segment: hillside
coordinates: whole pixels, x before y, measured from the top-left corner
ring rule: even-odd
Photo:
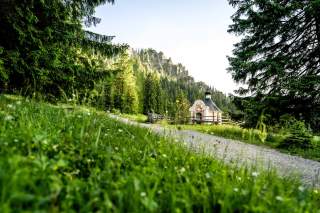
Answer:
[[[40,211],[61,212],[65,211],[84,212],[100,211],[105,212],[171,212],[175,211],[190,212],[233,212],[237,211],[282,212],[316,212],[319,207],[319,191],[302,187],[296,180],[290,179],[282,180],[273,173],[246,167],[239,168],[228,166],[217,160],[202,154],[197,154],[171,139],[152,134],[149,130],[123,124],[112,119],[104,112],[82,106],[60,105],[52,105],[14,96],[0,95],[0,172],[0,212]]]
[[[169,95],[173,93],[174,94],[180,90],[184,92],[189,102],[192,103],[197,99],[203,99],[204,93],[209,90],[212,94],[212,98],[219,107],[225,111],[231,111],[236,109],[231,102],[227,95],[222,92],[215,89],[214,87],[210,86],[203,82],[196,82],[192,76],[189,73],[186,67],[180,63],[177,64],[173,63],[170,57],[166,57],[163,52],[158,52],[153,49],[142,49],[140,50],[133,50],[133,56],[138,59],[143,66],[148,70],[151,70],[159,74],[161,83],[162,89],[166,91]],[[169,89],[170,87],[174,87],[173,89]],[[176,95],[171,99],[175,99]]]

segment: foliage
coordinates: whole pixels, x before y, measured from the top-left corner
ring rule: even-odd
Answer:
[[[95,7],[104,3],[114,1],[98,0],[86,0],[82,1],[76,0],[65,1],[63,0],[41,1],[1,1],[0,24],[0,45],[3,49],[0,60],[3,61],[3,65],[6,75],[0,75],[1,88],[13,92],[17,90],[22,90],[26,94],[40,93],[45,97],[55,100],[61,98],[63,93],[70,97],[77,91],[80,93],[93,89],[96,82],[102,79],[108,74],[108,70],[95,66],[95,59],[90,59],[94,56],[101,54],[106,57],[110,57],[115,55],[122,51],[126,46],[111,45],[107,36],[100,36],[82,30],[82,21],[92,22],[97,23],[96,19],[92,17]]]
[[[267,127],[265,123],[264,122],[265,118],[264,114],[261,114],[261,115],[258,121],[256,129],[260,131],[259,136],[260,141],[264,143],[267,137]]]
[[[247,211],[272,212],[316,212],[319,207],[319,190],[302,187],[299,182],[291,178],[281,179],[271,171],[263,171],[256,168],[228,166],[210,157],[195,153],[189,150],[182,144],[151,134],[149,130],[120,123],[107,117],[104,112],[94,111],[82,107],[64,108],[7,96],[0,96],[0,172],[0,212],[18,212],[22,211],[35,212],[97,212],[216,212],[243,212]]]
[[[312,135],[308,129],[305,126],[304,122],[296,120],[295,118],[289,115],[285,115],[280,118],[281,131],[280,129],[280,131],[285,134],[287,134],[287,136],[279,145],[280,148],[302,148],[304,149],[309,148],[313,148],[312,145]]]
[[[229,3],[238,9],[232,17],[233,23],[229,28],[229,32],[242,36],[241,41],[235,45],[233,56],[229,57],[230,67],[230,71],[235,81],[246,84],[248,88],[240,88],[237,92],[241,95],[249,94],[252,98],[244,98],[244,105],[249,108],[246,113],[250,126],[256,118],[251,118],[251,116],[259,116],[264,109],[266,115],[270,115],[271,119],[269,125],[276,123],[281,115],[289,113],[298,119],[306,121],[315,130],[319,130],[320,120],[320,102],[319,89],[320,81],[319,68],[320,56],[319,52],[320,44],[320,5],[318,0],[305,1],[295,0],[289,1],[283,0],[275,1],[229,0]]]
[[[138,109],[138,96],[136,88],[136,83],[134,75],[132,68],[132,62],[127,54],[122,54],[115,64],[115,69],[117,72],[114,77],[109,86],[107,91],[109,100],[113,105],[106,107],[113,107],[120,110],[121,112],[128,113],[136,113]]]
[[[144,84],[144,91],[143,95],[144,95],[143,109],[143,113],[145,114],[153,112],[159,113],[163,112],[160,105],[161,103],[161,97],[159,93],[160,91],[160,86],[159,81],[155,73],[149,72],[146,76]]]
[[[178,95],[176,102],[176,109],[175,118],[174,116],[175,123],[181,124],[188,123],[190,115],[189,108],[190,108],[190,104],[189,102],[186,98],[182,92]]]
[[[167,110],[170,116],[174,117],[175,113],[175,104],[178,96],[182,91],[189,102],[192,103],[197,99],[203,99],[204,94],[206,91],[210,91],[213,99],[219,108],[226,112],[235,112],[236,109],[231,100],[231,99],[221,92],[209,86],[203,82],[196,82],[189,74],[187,69],[180,63],[176,64],[172,62],[171,58],[166,58],[162,52],[158,52],[152,49],[143,49],[138,51],[136,50],[133,51],[133,56],[138,61],[139,65],[136,65],[142,70],[147,71],[147,75],[148,80],[152,78],[148,75],[157,75],[160,82],[160,90],[157,90],[157,96],[161,96],[160,100],[161,100],[157,107],[153,109],[156,113],[164,114]],[[145,98],[152,97],[149,93]],[[146,109],[151,109],[150,107],[145,107],[144,114]],[[153,80],[158,88],[157,81]]]

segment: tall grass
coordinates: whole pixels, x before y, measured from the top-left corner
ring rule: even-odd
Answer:
[[[105,113],[82,107],[64,108],[17,98],[10,96],[0,96],[0,212],[104,212],[267,212],[317,212],[320,207],[320,191],[303,187],[296,179],[281,179],[273,172],[260,171],[255,168],[228,166],[210,157],[193,153],[180,144],[151,133],[149,130],[123,124],[107,117]]]

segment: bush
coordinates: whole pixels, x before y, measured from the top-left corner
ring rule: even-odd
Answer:
[[[299,121],[292,117],[293,116],[283,115],[280,120],[280,124],[282,127],[281,131],[282,133],[287,135],[285,139],[280,143],[278,147],[281,148],[288,148],[286,149],[293,148],[304,148],[302,149],[312,148],[312,136],[311,132],[307,129],[304,122],[303,121]]]

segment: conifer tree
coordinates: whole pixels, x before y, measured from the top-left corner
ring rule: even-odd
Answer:
[[[246,100],[248,106],[256,106],[254,110],[256,115],[255,120],[257,119],[263,110],[274,118],[278,118],[283,114],[289,113],[300,119],[304,119],[315,128],[319,128],[320,112],[320,6],[320,1],[316,0],[279,0],[275,1],[267,0],[258,1],[252,0],[229,0],[229,3],[237,9],[236,13],[232,16],[233,24],[229,27],[229,32],[242,36],[241,41],[235,45],[233,56],[229,57],[231,67],[229,69],[235,81],[246,84],[248,88],[239,88],[238,93],[242,95],[249,94],[252,98]],[[271,104],[277,104],[276,110]]]

